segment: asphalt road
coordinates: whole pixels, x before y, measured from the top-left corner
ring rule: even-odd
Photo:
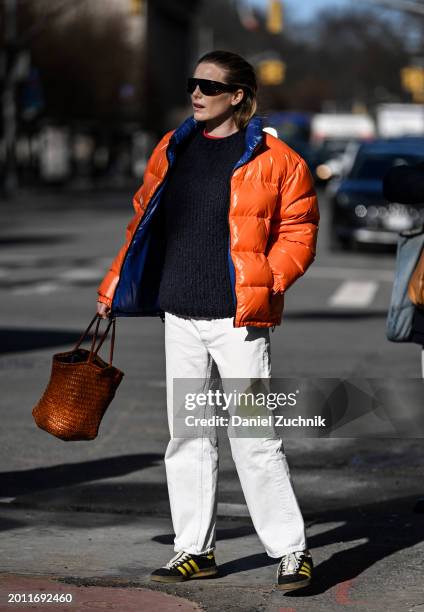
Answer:
[[[13,203],[1,203],[0,266],[0,293],[2,320],[0,329],[1,433],[0,513],[3,532],[0,571],[9,575],[54,576],[77,585],[147,586],[148,571],[173,555],[163,457],[168,434],[165,411],[163,325],[159,318],[119,318],[114,361],[126,374],[119,391],[104,419],[98,440],[88,443],[62,443],[35,428],[30,412],[47,383],[52,354],[73,346],[95,313],[96,288],[123,240],[126,224],[132,215],[131,194],[27,193]],[[196,602],[207,610],[390,610],[424,610],[421,572],[424,528],[421,514],[414,512],[417,499],[424,494],[422,444],[421,438],[376,439],[365,437],[289,439],[285,445],[298,498],[308,524],[309,544],[317,564],[315,586],[302,594],[283,597],[271,588],[274,569],[252,529],[226,440],[220,450],[219,530],[217,556],[226,569],[223,579],[163,589]],[[325,197],[320,197],[321,220],[317,258],[307,274],[287,293],[284,322],[272,335],[273,377],[413,379],[421,377],[420,348],[415,345],[395,345],[385,340],[385,320],[393,276],[394,252],[331,253],[328,248],[328,212]],[[66,538],[72,539],[71,561],[66,569]],[[91,536],[97,537],[98,548],[94,551]]]

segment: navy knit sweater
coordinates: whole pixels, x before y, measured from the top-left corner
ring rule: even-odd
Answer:
[[[245,129],[226,137],[216,138],[205,135],[204,124],[200,123],[199,127],[190,138],[179,147],[174,165],[171,169],[160,203],[161,226],[165,236],[165,252],[159,291],[159,305],[162,310],[187,317],[221,318],[235,316],[235,306],[232,294],[228,262],[229,232],[228,218],[231,174],[235,165],[242,155],[245,147]]]

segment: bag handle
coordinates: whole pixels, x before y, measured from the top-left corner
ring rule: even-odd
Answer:
[[[115,333],[116,319],[115,317],[110,320],[104,333],[96,349],[92,355],[90,354],[89,360],[97,356],[98,352],[107,336],[110,328],[112,325],[112,333],[110,345],[109,364],[112,367],[113,354],[115,338]]]
[[[116,321],[115,317],[110,320],[102,337],[95,351],[93,351],[95,345],[98,337],[98,333],[100,322],[102,317],[97,313],[96,313],[86,329],[83,333],[75,346],[73,350],[77,350],[87,335],[89,331],[96,319],[97,319],[97,322],[90,349],[89,361],[92,361],[97,354],[104,341],[106,338],[110,328],[113,324],[111,342],[110,346],[109,365],[113,365],[112,364],[115,336],[115,331]]]
[[[75,346],[73,350],[77,350],[85,338],[93,324],[96,319],[99,315],[96,313],[86,330],[83,333]],[[92,348],[94,344],[94,339],[97,335],[97,331],[99,326],[100,318],[99,316],[99,319],[97,323],[95,335],[93,339]]]

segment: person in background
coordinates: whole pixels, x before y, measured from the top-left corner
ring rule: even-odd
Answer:
[[[263,130],[262,120],[256,113],[257,82],[253,67],[238,54],[216,50],[201,56],[187,84],[194,114],[163,136],[148,162],[142,185],[133,198],[135,215],[128,225],[126,240],[98,289],[98,313],[102,316],[161,316],[165,323],[167,405],[170,439],[164,456],[174,533],[174,555],[170,561],[150,574],[153,581],[172,582],[216,576],[215,543],[217,497],[218,453],[216,437],[176,437],[174,430],[173,382],[175,378],[209,380],[213,360],[222,378],[271,379],[270,329],[281,323],[285,291],[304,273],[315,257],[319,212],[313,180],[305,162],[292,148]],[[268,556],[279,560],[276,576],[277,587],[286,591],[306,586],[311,580],[313,564],[307,545],[303,518],[294,491],[282,441],[277,435],[266,437],[230,437],[231,450],[253,524]]]
[[[383,181],[383,193],[385,198],[389,201],[404,204],[411,204],[415,205],[420,204],[424,207],[424,161],[412,166],[406,165],[393,166],[386,174]],[[424,379],[424,310],[420,308],[415,308],[412,324],[412,332],[410,342],[418,344],[422,347],[421,354],[421,365],[422,375]]]

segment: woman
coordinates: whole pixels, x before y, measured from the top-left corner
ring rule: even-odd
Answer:
[[[175,556],[165,565],[152,573],[151,580],[171,582],[216,575],[215,548],[216,496],[218,456],[215,436],[183,437],[174,436],[173,378],[208,380],[213,359],[223,380],[236,378],[269,379],[271,375],[269,328],[280,324],[285,291],[302,274],[314,259],[319,215],[313,181],[304,160],[280,140],[263,131],[261,119],[255,115],[257,86],[254,70],[242,57],[226,51],[214,51],[201,57],[188,84],[194,114],[163,137],[148,160],[143,183],[132,200],[136,213],[128,225],[125,243],[99,287],[98,312],[102,316],[161,316],[165,323],[167,404],[170,440],[164,457],[175,537]],[[278,558],[277,587],[288,591],[307,585],[312,577],[312,558],[307,548],[303,520],[292,486],[282,441],[277,437],[230,437],[232,454],[255,529],[269,557]]]

